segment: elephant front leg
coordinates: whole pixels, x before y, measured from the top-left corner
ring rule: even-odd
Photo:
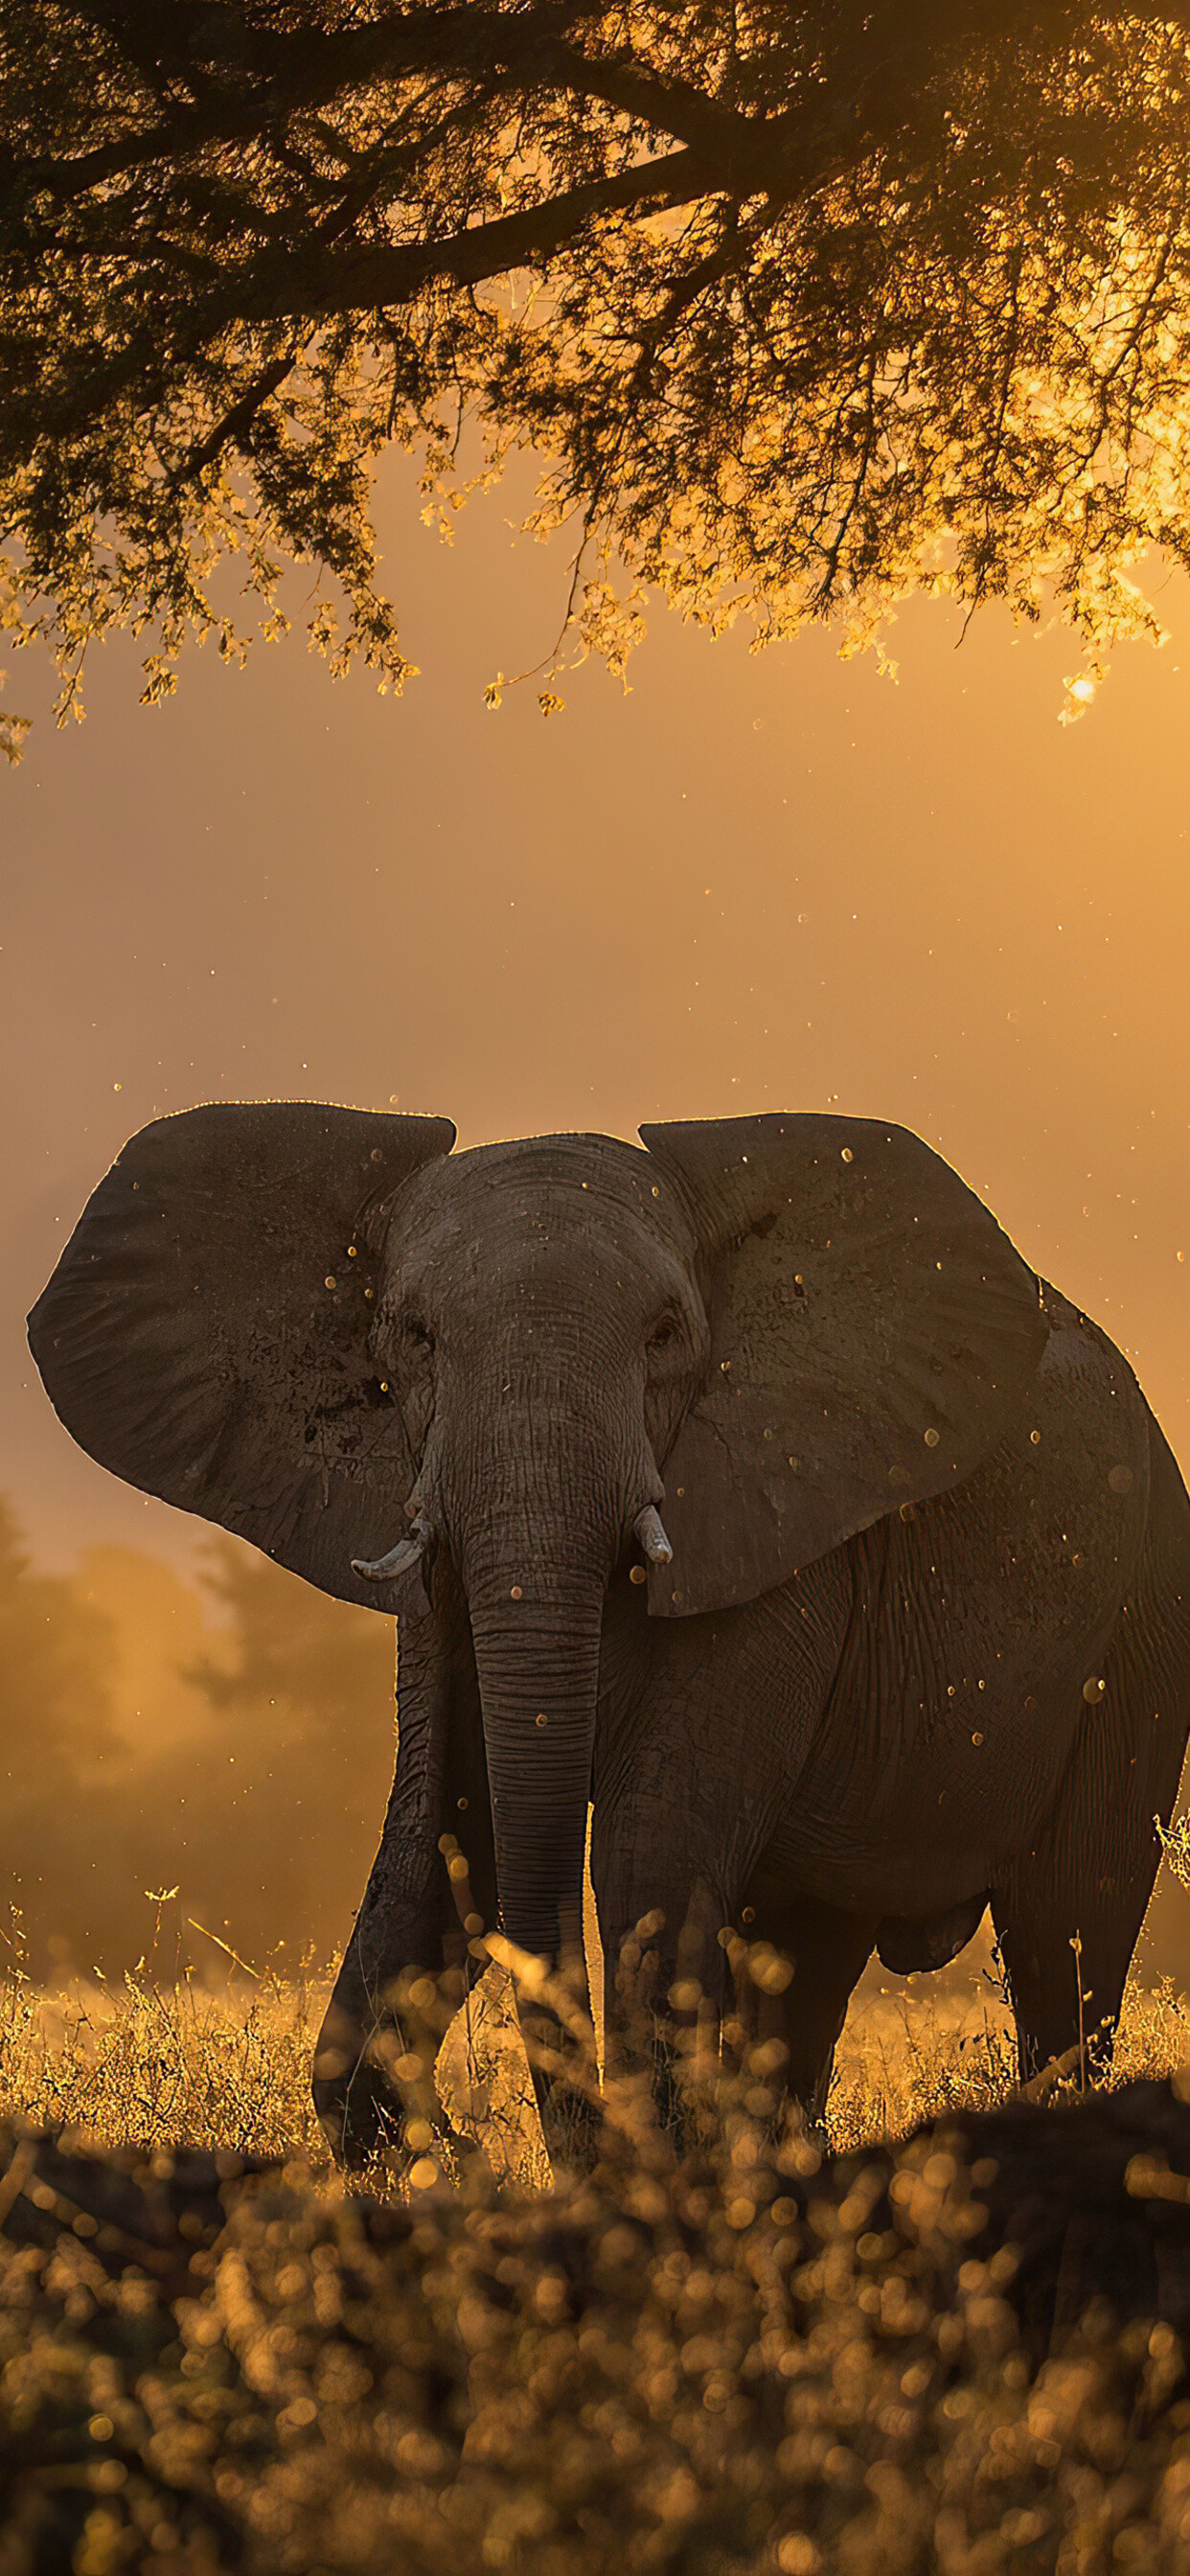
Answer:
[[[605,2053],[609,2077],[647,2067],[658,2118],[673,2135],[681,2135],[688,2126],[685,2074],[691,2064],[715,2060],[744,2034],[736,2029],[736,2004],[728,1947],[753,1855],[736,1819],[721,1840],[710,1832],[699,1836],[677,1802],[649,1800],[640,1789],[594,1811],[592,1875],[605,1958]]]
[[[402,1823],[394,1794],[384,1835],[319,2034],[313,2066],[313,2096],[318,2117],[338,2162],[358,2171],[377,2154],[420,2142],[406,2137],[410,2121],[426,2123],[426,2142],[441,2122],[432,2070],[437,2047],[427,2015],[418,2013],[414,1993],[421,1977],[427,1978],[427,2005],[444,1963],[446,1926],[437,1887],[425,1886],[419,1903],[393,1848]]]
[[[754,2048],[763,2048],[766,2085],[820,2123],[850,1997],[874,1946],[876,1915],[856,1916],[789,1891],[767,1863],[769,1805],[759,1783],[718,1840],[709,1828],[687,1833],[680,1860],[661,1805],[650,1815],[641,1797],[601,1820],[596,1807],[592,1870],[607,1961],[607,2065],[650,2061],[657,2114],[675,2134],[686,2128],[684,2065],[718,2062],[739,2072]]]
[[[596,1742],[592,1874],[606,1960],[608,2062],[650,2048],[658,2107],[669,2126],[685,2126],[683,2061],[738,2063],[755,2033],[756,2011],[767,1999],[750,1992],[744,1954],[771,1931],[745,1919],[758,1869],[793,1806],[851,1605],[845,1584],[824,1576],[818,1592],[773,1596],[713,1618],[650,1622],[627,1601]],[[817,2086],[833,2037],[811,2034],[797,2066],[797,2082]]]
[[[456,1980],[461,2001],[467,1956],[467,1905],[489,1926],[495,1921],[495,1873],[490,1808],[475,1672],[465,1620],[447,1631],[438,1618],[401,1627],[399,1657],[397,1765],[382,1838],[318,2039],[312,2075],[315,2108],[337,2160],[357,2171],[379,2152],[425,2147],[434,2136],[450,2136],[434,2083],[444,1971]],[[468,1863],[468,1880],[452,1879],[441,1845],[449,1834]]]

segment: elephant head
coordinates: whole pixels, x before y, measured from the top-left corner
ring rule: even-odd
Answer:
[[[418,1617],[446,1586],[467,1603],[480,1690],[503,1927],[523,1947],[555,1958],[577,1939],[604,1594],[615,1571],[647,1574],[650,1613],[675,1618],[748,1602],[898,1505],[921,1500],[964,1478],[1010,1425],[1046,1340],[1037,1282],[979,1200],[912,1133],[874,1121],[782,1115],[642,1129],[645,1150],[601,1136],[557,1136],[454,1154],[448,1121],[282,1103],[205,1107],[154,1123],[131,1141],[98,1188],[30,1320],[31,1347],[59,1416],[89,1453],[142,1489],[224,1525],[333,1595]]]

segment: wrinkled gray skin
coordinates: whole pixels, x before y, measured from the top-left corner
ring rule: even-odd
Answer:
[[[1124,1360],[1094,1325],[1030,1274],[984,1209],[918,1140],[873,1122],[788,1117],[644,1130],[649,1152],[599,1136],[537,1139],[450,1156],[444,1123],[281,1106],[201,1110],[143,1131],[100,1186],[30,1324],[33,1347],[55,1405],[86,1447],[134,1481],[242,1532],[328,1589],[399,1615],[399,1755],[385,1829],[319,2044],[315,2098],[339,2154],[359,2160],[401,2120],[384,2068],[412,2033],[394,2034],[391,1996],[402,1975],[462,1958],[466,1941],[439,1840],[453,1834],[469,1862],[472,1907],[528,1950],[578,1960],[587,1800],[601,1938],[611,1966],[648,1915],[642,1975],[662,2022],[679,1979],[729,2003],[723,1926],[773,1944],[795,1964],[784,1992],[753,1996],[753,2028],[785,2042],[790,2090],[820,2112],[849,1995],[874,1947],[895,1970],[944,1964],[992,1905],[1027,2071],[1078,2044],[1077,1936],[1087,2021],[1109,2045],[1190,1724],[1190,1507],[1173,1458]],[[644,1569],[635,1526],[655,1505],[674,1553]],[[386,1583],[351,1568],[383,1557],[413,1526],[412,1564]]]

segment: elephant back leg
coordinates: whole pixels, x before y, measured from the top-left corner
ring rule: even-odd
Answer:
[[[357,2169],[382,2147],[401,2142],[410,2118],[444,2129],[432,2074],[439,2038],[436,2012],[418,2009],[417,1981],[456,1971],[461,1996],[468,1937],[463,1917],[472,1908],[489,1929],[497,1917],[494,1850],[478,1688],[466,1617],[437,1617],[400,1626],[398,1655],[398,1746],[395,1776],[381,1839],[318,2040],[313,2085],[316,2110],[339,2160]],[[453,1878],[442,1845],[449,1834],[468,1865],[468,1879]]]
[[[1169,1822],[1190,1729],[1190,1503],[1175,1462],[1156,1424],[1150,1421],[1151,1479],[1148,1532],[1135,1579],[1100,1670],[1088,1678],[1075,1745],[1054,1806],[1039,1833],[992,1890],[991,1906],[1017,2022],[1020,2069],[1025,2078],[1078,2046],[1082,2029],[1090,2068],[1107,2066],[1129,1967],[1159,1865],[1160,1847],[1153,1819]]]

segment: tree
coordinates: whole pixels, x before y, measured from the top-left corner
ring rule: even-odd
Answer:
[[[380,592],[368,500],[375,457],[391,441],[420,457],[427,509],[445,513],[462,495],[461,424],[480,423],[489,473],[526,441],[546,458],[531,524],[574,526],[571,640],[623,664],[649,587],[715,628],[744,608],[764,638],[831,615],[862,642],[897,596],[921,586],[1033,616],[1051,591],[1096,659],[1118,634],[1157,627],[1129,569],[1153,543],[1190,562],[1190,0],[641,0],[419,0],[0,0],[0,519],[9,547],[0,620],[54,645],[70,700],[87,638],[124,622],[150,636],[144,695],[165,693],[183,636],[213,629],[225,653],[245,642],[214,574],[235,553],[273,631],[278,566],[296,556],[330,578],[310,631],[339,669],[359,653],[386,686],[406,677],[393,608]]]
[[[124,1751],[115,1726],[111,1690],[114,1632],[110,1620],[84,1600],[70,1577],[38,1572],[29,1561],[14,1510],[0,1497],[0,1762],[4,1823],[0,1849],[0,1979],[28,1960],[36,1974],[45,1975],[97,1904],[102,1912],[112,1853],[98,1846],[92,1820],[107,1808]]]
[[[115,1730],[110,1685],[114,1637],[110,1620],[82,1600],[70,1578],[36,1572],[27,1556],[13,1508],[0,1497],[0,1775],[10,1838],[19,1842],[27,1812],[48,1797],[64,1804],[75,1793],[85,1796],[99,1781],[104,1764],[122,1750]]]
[[[312,1944],[320,1963],[346,1938],[380,1831],[393,1771],[393,1622],[329,1598],[221,1533],[207,1547],[203,1583],[223,1614],[215,1650],[184,1674],[208,1702],[203,1728],[144,1766],[125,1792],[125,1810],[144,1860],[144,1884],[180,1886],[183,1912],[256,1962],[283,1947],[291,1967]]]
[[[378,1836],[392,1776],[394,1638],[391,1620],[332,1601],[221,1533],[209,1546],[204,1584],[222,1612],[207,1655],[184,1675],[206,1704],[193,1731],[159,1745],[150,1729],[135,1747],[120,1735],[114,1685],[119,1658],[116,1626],[87,1596],[78,1577],[40,1573],[29,1561],[12,1509],[0,1498],[0,1763],[5,1829],[0,1842],[0,1979],[11,1967],[14,1946],[38,1979],[101,1966],[112,1977],[134,1964],[152,1936],[154,1891],[174,1888],[184,1947],[218,1974],[219,1955],[190,1933],[190,1919],[255,1962],[282,1950],[293,1966],[312,1943],[321,1961],[346,1937]]]

